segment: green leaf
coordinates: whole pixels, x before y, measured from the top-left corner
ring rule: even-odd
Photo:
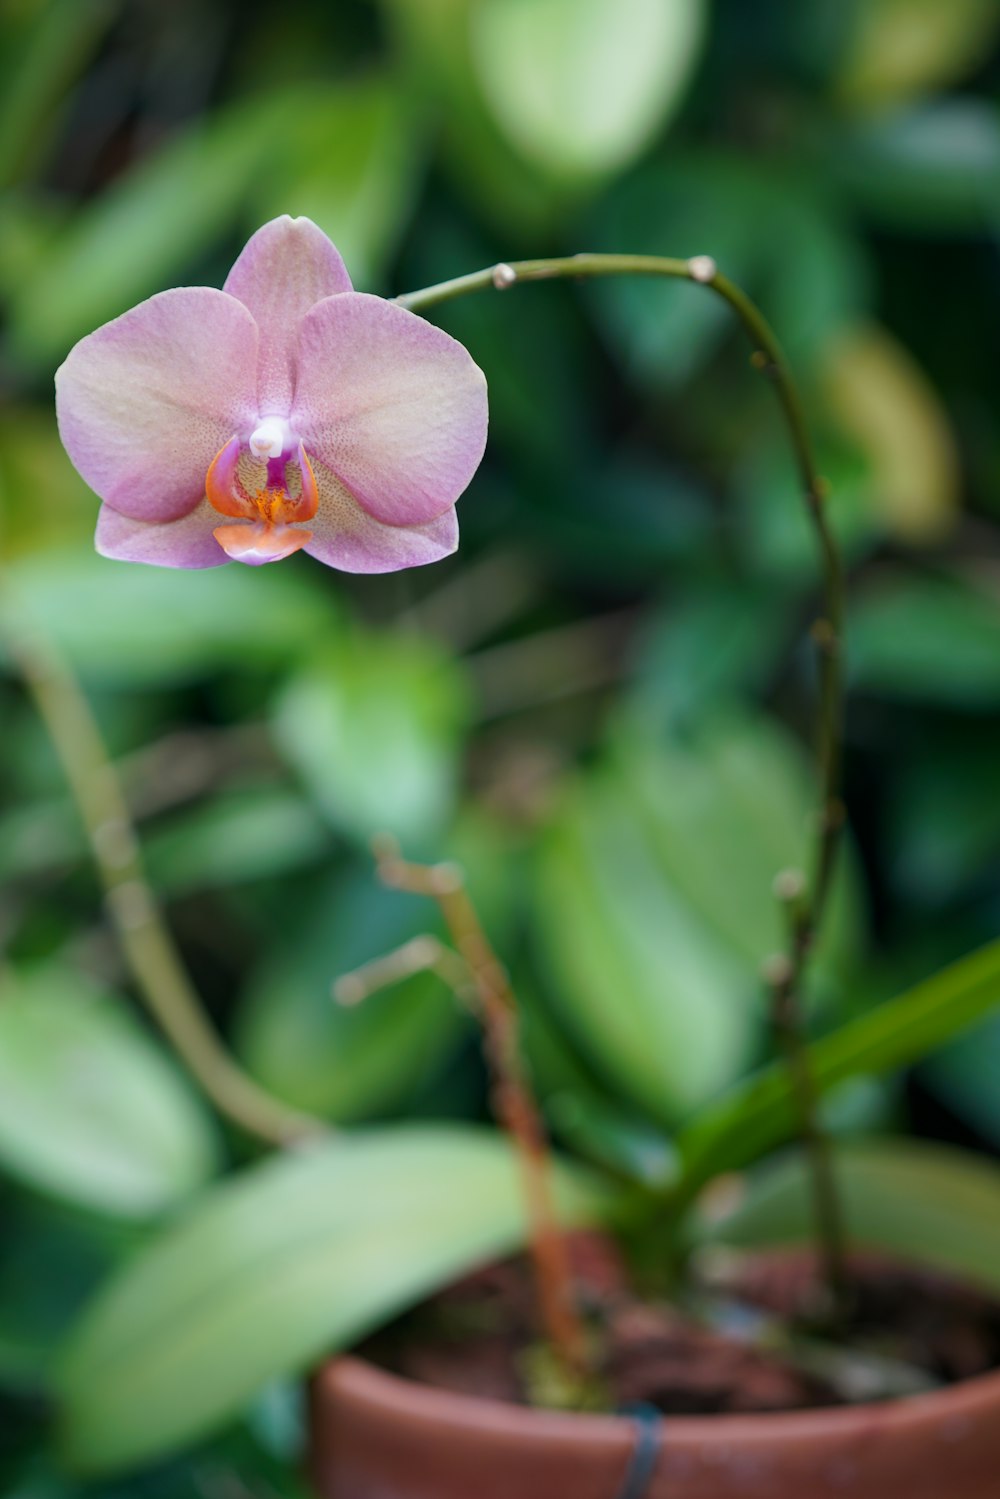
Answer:
[[[139,1218],[156,1213],[202,1184],[215,1170],[218,1145],[208,1115],[163,1053],[120,1003],[68,970],[45,968],[5,980],[0,998],[0,1161],[15,1175],[42,1191],[114,1215]]]
[[[707,931],[660,869],[647,832],[620,784],[603,772],[583,780],[568,794],[544,844],[539,872],[538,939],[551,981],[553,1006],[575,1043],[614,1089],[667,1125],[733,1080],[751,1053],[756,1025],[752,1001],[752,984],[733,955]]]
[[[920,576],[886,567],[853,605],[848,628],[848,655],[854,687],[892,698],[933,702],[953,707],[973,709],[994,704],[1000,699],[1000,605],[993,591],[969,575]]]
[[[130,1266],[97,1300],[71,1339],[62,1373],[62,1447],[71,1464],[92,1473],[123,1467],[186,1444],[231,1418],[269,1378],[303,1370],[326,1353],[341,1349],[470,1267],[515,1248],[523,1239],[524,1222],[518,1171],[504,1140],[489,1131],[461,1127],[412,1126],[369,1132],[337,1140],[253,1168],[207,1197]],[[561,1210],[567,1222],[589,1222],[601,1213],[605,1198],[581,1178],[560,1177]]]
[[[706,25],[702,0],[478,0],[472,11],[473,58],[485,97],[502,129],[526,157],[557,173],[582,174],[612,172],[630,162],[680,106],[694,68]]]
[[[146,861],[155,887],[172,894],[233,885],[281,874],[318,861],[330,848],[332,840],[326,828],[318,822],[311,804],[303,797],[282,787],[259,787],[224,792],[195,808],[172,816],[168,825],[158,828],[146,841]]]
[[[338,623],[329,598],[305,569],[288,564],[281,568],[252,569],[236,566],[200,571],[170,570],[116,563],[82,552],[60,552],[22,558],[5,570],[10,606],[32,613],[72,666],[93,681],[131,687],[188,679],[219,669],[270,665],[300,656],[306,645],[333,635]]]
[[[906,542],[923,544],[940,540],[954,522],[960,507],[959,453],[942,403],[931,383],[909,352],[881,327],[871,324],[842,328],[827,344],[822,357],[820,378],[825,410],[840,430],[864,454],[869,505],[888,532]]]
[[[846,1144],[836,1151],[835,1168],[850,1237],[861,1246],[874,1248],[966,1278],[992,1292],[1000,1292],[1000,1171],[992,1161],[950,1148],[913,1141],[894,1140]],[[746,1199],[726,1218],[702,1229],[702,1236],[739,1246],[772,1245],[810,1239],[814,1229],[809,1177],[801,1156],[797,1153],[762,1167],[748,1182]]]
[[[276,733],[286,755],[335,826],[366,842],[375,832],[388,832],[417,849],[438,837],[450,817],[456,788],[458,757],[469,710],[465,680],[452,660],[431,642],[408,636],[357,633],[318,655],[288,685],[277,706]]]
[[[810,793],[799,762],[775,729],[752,723],[706,726],[688,743],[657,744],[627,719],[615,736],[612,760],[575,784],[556,817],[542,853],[536,936],[552,977],[553,1000],[571,1037],[600,1074],[627,1098],[667,1125],[734,1081],[753,1053],[761,1023],[759,964],[781,944],[781,918],[770,887],[779,870],[802,862]],[[844,958],[853,944],[848,910],[843,906],[828,935],[824,955]]]
[[[844,186],[872,218],[893,228],[965,234],[983,231],[997,225],[996,185],[1000,171],[1000,113],[994,103],[981,97],[939,100],[850,127],[832,137],[824,170]]]
[[[804,867],[810,817],[818,792],[799,750],[774,722],[730,715],[702,723],[688,738],[658,742],[638,723],[625,719],[614,742],[615,762],[669,880],[696,915],[738,959],[745,970],[744,991],[756,992],[762,962],[784,944],[783,917],[773,893],[774,875],[790,867]],[[857,913],[847,870],[832,898],[829,917],[817,948],[819,975],[827,980],[849,963],[857,942]]]
[[[1000,1003],[1000,945],[998,941],[946,968],[899,997],[881,1005],[812,1044],[810,1050],[816,1083],[824,1091],[849,1078],[890,1072],[909,1065],[939,1048]],[[793,1133],[795,1118],[788,1070],[781,1064],[773,1064],[739,1085],[680,1133],[676,1142],[684,1163],[685,1195],[692,1192],[718,1172],[737,1169],[758,1157]]]
[[[853,6],[854,33],[839,70],[835,88],[842,101],[857,109],[878,109],[935,91],[964,77],[988,57],[1000,23],[1000,7],[995,0],[949,0],[945,5],[936,0],[864,0]]]

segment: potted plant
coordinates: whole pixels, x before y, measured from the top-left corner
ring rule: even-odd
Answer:
[[[858,1191],[880,1192],[877,1155],[854,1162],[831,1147],[819,1100],[834,1082],[901,1066],[936,1046],[994,1003],[998,959],[991,949],[810,1044],[804,1011],[813,958],[833,889],[844,814],[840,792],[844,576],[802,408],[785,358],[763,316],[709,257],[581,256],[497,266],[388,303],[354,293],[333,247],[307,221],[282,219],[258,232],[220,292],[165,292],[77,345],[60,375],[60,423],[70,456],[105,501],[97,539],[108,556],[183,566],[272,562],[303,548],[332,564],[368,572],[429,561],[455,547],[453,504],[478,463],[485,434],[485,386],[467,353],[414,314],[465,293],[563,277],[633,274],[689,280],[724,300],[750,336],[753,368],[775,387],[825,580],[823,611],[810,632],[818,654],[819,784],[803,866],[773,870],[786,943],[763,966],[777,1060],[689,1119],[657,1179],[553,1163],[521,1050],[519,1004],[454,867],[408,863],[390,841],[376,850],[385,883],[436,899],[450,940],[419,939],[339,982],[342,1001],[425,967],[440,973],[481,1020],[501,1130],[403,1124],[317,1141],[307,1121],[276,1112],[196,1041],[191,1060],[224,1109],[273,1139],[307,1138],[307,1146],[252,1169],[174,1223],[101,1295],[80,1326],[63,1369],[66,1444],[81,1467],[124,1465],[206,1430],[274,1373],[303,1369],[430,1298],[428,1317],[370,1350],[398,1371],[352,1355],[322,1366],[312,1380],[313,1475],[328,1499],[446,1499],[452,1494],[680,1495],[704,1499],[758,1492],[989,1496],[1000,1451],[997,1308],[975,1285],[855,1251],[848,1212]],[[91,828],[121,930],[139,968],[157,945],[132,844],[109,848],[104,810],[91,806]],[[742,1202],[733,1174],[797,1136],[802,1159]],[[694,1252],[743,1238],[781,1251],[736,1262]],[[52,673],[26,643],[22,661],[52,719]],[[464,1280],[528,1240],[528,1261]],[[181,1048],[193,1049],[173,992],[165,1010]],[[804,1221],[814,1230],[810,1252],[781,1250]],[[691,1262],[700,1298],[692,1305],[680,1289]],[[914,1168],[933,1194],[933,1161],[918,1155]],[[972,1283],[979,1268],[973,1243],[963,1262]],[[627,1249],[632,1275],[608,1235],[612,1227]],[[430,1366],[437,1382],[397,1372]]]

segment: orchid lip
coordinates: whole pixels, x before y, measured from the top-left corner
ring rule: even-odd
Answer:
[[[262,484],[251,491],[239,471],[244,446],[235,434],[217,453],[206,474],[205,487],[208,502],[221,515],[238,522],[217,527],[213,533],[220,546],[234,560],[256,563],[275,561],[292,554],[312,539],[312,532],[298,528],[317,514],[318,488],[310,460],[301,443],[296,441],[294,452],[287,455],[283,447],[277,456],[267,455]],[[298,469],[300,480],[298,493],[290,493],[286,472],[290,465]],[[251,457],[259,469],[266,454],[254,452],[250,439]],[[285,434],[272,432],[272,439],[285,442]]]
[[[271,526],[261,523],[248,524],[238,523],[219,526],[214,529],[213,536],[231,560],[257,565],[282,560],[298,551],[312,540],[313,532],[307,529],[287,526]]]

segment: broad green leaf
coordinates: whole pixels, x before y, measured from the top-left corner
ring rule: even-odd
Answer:
[[[188,679],[219,669],[264,666],[299,657],[306,647],[335,634],[338,624],[330,599],[305,569],[293,565],[256,570],[235,566],[203,571],[167,570],[112,562],[84,552],[58,552],[21,559],[6,569],[8,606],[30,611],[73,666],[93,681],[131,687]]]
[[[756,1030],[752,975],[746,975],[735,955],[696,917],[660,867],[645,826],[618,781],[606,772],[592,773],[569,792],[543,847],[539,876],[536,927],[559,1018],[581,1050],[614,1089],[667,1125],[732,1081],[751,1056]]]
[[[163,1053],[119,1002],[67,969],[47,968],[5,979],[0,994],[0,1162],[14,1175],[45,1192],[114,1215],[138,1218],[156,1213],[202,1184],[215,1170],[217,1143],[207,1113]]]
[[[620,169],[646,145],[681,103],[697,59],[706,23],[703,0],[478,0],[472,10],[473,57],[486,100],[512,143],[530,159],[557,173],[601,173]]]
[[[317,655],[289,683],[277,706],[276,732],[285,753],[334,825],[365,841],[378,832],[389,832],[419,852],[424,843],[440,834],[450,815],[456,789],[459,751],[469,709],[465,681],[451,659],[430,642],[410,636],[356,633]]]
[[[844,1145],[836,1151],[835,1170],[850,1237],[859,1245],[880,1250],[966,1278],[992,1292],[1000,1292],[1000,1169],[988,1159],[939,1145],[907,1140],[874,1141]],[[797,1152],[760,1168],[747,1182],[747,1195],[731,1215],[702,1229],[703,1236],[739,1246],[772,1245],[810,1239],[814,1231],[809,1178],[801,1157]]]
[[[952,965],[898,997],[857,1018],[814,1043],[810,1050],[815,1080],[824,1092],[851,1077],[898,1071],[936,1050],[1000,1004],[1000,942],[990,945]],[[775,1063],[743,1082],[680,1132],[676,1142],[684,1163],[684,1194],[692,1193],[714,1174],[744,1166],[793,1134],[795,1118],[789,1077],[785,1066]]]
[[[1000,174],[1000,112],[992,100],[970,97],[933,101],[847,128],[833,137],[824,170],[847,189],[871,218],[892,228],[963,234],[982,232],[997,225],[996,183]]]
[[[961,79],[988,56],[1000,25],[1000,7],[995,0],[896,0],[864,0],[853,6],[854,33],[836,79],[836,92],[845,103],[859,109],[881,109],[939,89]]]
[[[805,867],[809,822],[817,794],[814,780],[801,755],[777,725],[763,719],[720,718],[703,723],[687,737],[659,742],[636,722],[624,719],[614,742],[615,763],[641,823],[645,826],[663,872],[696,918],[738,959],[744,970],[743,991],[754,992],[763,960],[783,945],[783,917],[773,893],[774,875],[785,869]],[[816,952],[820,968],[843,967],[857,944],[856,911],[844,879],[834,894]]]
[[[292,791],[274,786],[225,792],[191,810],[175,814],[167,825],[159,828],[146,839],[146,861],[155,887],[171,894],[232,885],[277,875],[319,861],[329,850],[333,839],[306,799]]]
[[[283,121],[282,168],[259,184],[250,204],[249,229],[281,213],[311,217],[334,240],[357,287],[376,287],[381,280],[386,259],[392,252],[409,216],[420,181],[425,132],[396,81],[375,77],[305,95]]]
[[[905,542],[927,543],[940,540],[956,519],[960,502],[959,460],[954,437],[938,394],[908,351],[877,324],[845,328],[826,344],[819,374],[825,410],[845,436],[861,450],[866,462],[866,483],[871,507],[887,531]]]
[[[122,1273],[95,1302],[70,1340],[62,1375],[62,1448],[74,1467],[97,1473],[133,1464],[191,1442],[233,1416],[270,1378],[304,1371],[315,1359],[346,1346],[470,1267],[516,1248],[525,1234],[518,1170],[502,1137],[480,1128],[408,1125],[361,1133],[274,1160],[244,1173],[203,1200]],[[560,1176],[561,1211],[567,1222],[593,1221],[606,1204],[603,1195],[581,1178]]]
[[[895,699],[929,701],[960,708],[990,706],[1000,700],[1000,607],[995,592],[971,574],[918,575],[887,567],[853,604],[848,627],[849,660],[853,684],[860,689]]]
[[[810,793],[802,767],[777,730],[748,722],[705,727],[689,742],[658,743],[627,719],[614,738],[610,761],[576,782],[557,815],[543,850],[535,923],[559,1013],[583,1055],[625,1097],[667,1125],[734,1081],[753,1053],[762,1025],[760,963],[782,943],[781,917],[771,887],[778,871],[803,863]],[[840,894],[823,948],[826,983],[834,976],[830,958],[850,959],[853,919]]]

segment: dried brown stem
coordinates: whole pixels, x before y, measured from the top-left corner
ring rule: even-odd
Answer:
[[[495,1115],[510,1137],[520,1165],[528,1217],[529,1250],[533,1266],[541,1321],[553,1349],[572,1377],[578,1378],[587,1371],[585,1334],[575,1308],[571,1273],[565,1239],[558,1225],[551,1188],[551,1163],[547,1135],[520,1050],[518,1005],[505,970],[492,949],[458,867],[452,864],[423,865],[403,860],[394,839],[379,838],[374,845],[380,879],[389,887],[431,897],[440,907],[454,951],[432,937],[420,937],[338,981],[334,992],[341,1002],[358,1002],[374,989],[422,970],[435,970],[474,1012],[482,1027],[485,1054],[490,1073]]]

